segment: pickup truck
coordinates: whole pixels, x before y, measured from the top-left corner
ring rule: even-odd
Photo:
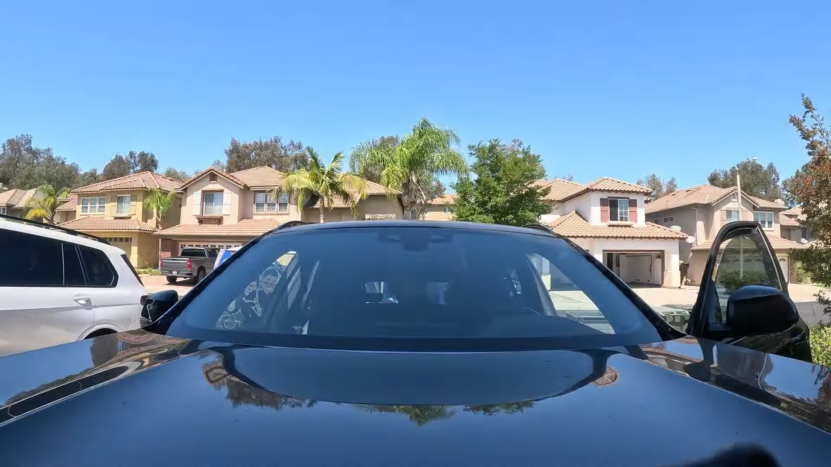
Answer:
[[[217,248],[202,248],[191,247],[187,248],[183,248],[180,256],[164,258],[161,263],[161,274],[166,276],[168,283],[172,284],[176,282],[179,277],[183,278],[194,279],[196,283],[200,282],[207,274],[213,270],[218,252]]]

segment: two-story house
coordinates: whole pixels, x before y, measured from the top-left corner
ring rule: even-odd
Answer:
[[[158,267],[158,239],[152,235],[161,227],[174,225],[180,218],[178,199],[165,215],[164,219],[158,219],[153,211],[144,207],[144,199],[150,189],[159,189],[166,192],[174,191],[182,184],[178,181],[150,172],[142,172],[74,189],[65,203],[57,208],[58,218],[65,221],[59,225],[78,231],[88,233],[105,239],[114,246],[121,248],[135,268]]]
[[[779,217],[780,225],[781,237],[799,243],[806,243],[812,240],[809,233],[802,225],[801,221],[805,220],[801,207],[797,206],[780,213]]]
[[[178,225],[155,233],[160,240],[161,258],[178,255],[183,247],[196,246],[226,248],[242,246],[258,236],[288,221],[320,222],[319,198],[308,199],[298,210],[296,193],[279,192],[285,175],[269,167],[263,166],[230,173],[212,167],[200,173],[179,187],[183,199]],[[367,198],[358,202],[359,220],[403,219],[403,209],[399,199],[390,199],[382,185],[367,181]],[[325,222],[354,220],[348,204],[336,198],[332,208],[325,211]]]
[[[550,189],[546,198],[552,205],[551,211],[539,219],[556,233],[571,240],[594,256],[625,281],[631,284],[648,284],[658,286],[676,287],[680,284],[679,263],[679,243],[688,236],[684,233],[647,221],[645,214],[645,200],[650,190],[641,186],[606,177],[587,184],[558,179],[537,182]]]
[[[679,226],[682,231],[691,237],[692,242],[682,244],[680,253],[682,260],[689,263],[688,278],[691,284],[696,285],[700,283],[710,248],[718,232],[726,223],[740,220],[738,197],[738,192],[735,187],[721,188],[710,185],[702,185],[680,190],[652,201],[646,207],[647,220],[666,226]],[[776,253],[786,277],[796,273],[789,268],[792,250],[804,248],[802,244],[783,237],[781,227],[782,213],[788,209],[784,204],[765,200],[749,196],[743,192],[741,220],[758,221],[762,226]]]

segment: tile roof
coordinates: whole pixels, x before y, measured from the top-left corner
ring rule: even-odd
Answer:
[[[576,210],[568,214],[560,217],[547,224],[555,233],[568,238],[610,238],[633,239],[685,239],[687,235],[659,225],[647,222],[644,227],[634,226],[592,225],[576,212]]]
[[[572,181],[561,179],[554,179],[549,181],[543,180],[538,180],[535,184],[544,186],[549,188],[549,193],[544,199],[549,201],[558,202],[564,201],[575,197],[587,192],[594,191],[637,193],[648,195],[652,190],[642,186],[622,181],[608,177],[603,177],[585,185],[580,184]]]
[[[799,227],[800,225],[798,218],[786,215],[782,215],[780,212],[779,222],[782,227]]]
[[[16,189],[11,189],[0,193],[0,205],[10,207],[17,207],[23,197],[26,193],[26,190]]]
[[[455,204],[456,194],[452,193],[453,194],[446,194],[443,196],[432,199],[429,203],[431,205],[442,206],[447,205],[451,205]]]
[[[16,203],[15,208],[22,208],[27,207],[29,202],[36,194],[38,190],[36,189],[30,189],[24,191],[18,202]]]
[[[270,167],[266,166],[261,166],[227,174],[234,177],[238,180],[251,187],[276,187],[281,185],[285,174]]]
[[[802,215],[802,210],[801,206],[796,206],[782,212],[782,214],[784,214],[788,216],[791,216],[798,217]]]
[[[774,250],[782,250],[803,249],[808,248],[808,245],[796,242],[768,233],[766,235]],[[698,251],[704,250],[709,251],[712,245],[714,240],[708,240],[692,247],[691,250]]]
[[[281,222],[270,219],[242,219],[236,224],[223,224],[219,225],[209,224],[196,225],[188,224],[182,224],[156,232],[155,235],[167,237],[255,237],[260,235],[279,226]]]
[[[157,188],[168,191],[174,190],[180,187],[181,182],[152,172],[141,172],[77,188],[71,193],[92,193],[110,191],[152,189]]]
[[[214,173],[224,178],[241,187],[246,187],[247,185],[241,180],[235,176],[230,174],[215,167],[210,167],[197,174],[189,180],[179,186],[179,190],[183,190],[187,187],[191,185],[204,176],[210,173]]]
[[[680,190],[656,199],[646,205],[645,209],[646,213],[656,212],[688,206],[695,205],[712,205],[723,199],[727,196],[736,192],[736,188],[732,187],[722,188],[706,184]],[[743,192],[743,197],[747,199],[753,204],[758,207],[772,209],[783,209],[787,208],[782,204],[761,199],[756,197],[750,196]]]
[[[77,207],[78,195],[72,194],[66,199],[66,201],[57,208],[56,211],[75,211]]]
[[[86,232],[101,231],[127,231],[156,232],[156,229],[149,225],[136,219],[105,219],[98,217],[83,217],[62,223],[61,227],[69,228],[74,230]]]

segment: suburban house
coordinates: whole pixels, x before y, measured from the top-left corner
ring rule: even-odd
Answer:
[[[455,204],[456,194],[446,194],[446,195],[432,199],[425,208],[424,220],[433,221],[447,221],[451,220],[453,216],[450,210],[450,206]]]
[[[571,240],[594,256],[628,284],[649,284],[657,286],[678,287],[680,282],[679,259],[679,245],[688,235],[664,226],[648,222],[645,213],[645,200],[650,192],[648,188],[614,179],[605,177],[585,185],[571,181],[558,179],[548,181],[542,180],[537,183],[550,189],[546,199],[551,202],[551,211],[539,219],[556,233]]]
[[[692,243],[681,244],[681,260],[689,262],[688,278],[693,285],[699,285],[712,243],[721,227],[727,223],[739,220],[738,192],[735,187],[721,188],[710,185],[701,185],[695,187],[679,190],[650,202],[646,207],[647,219],[657,224],[680,227],[681,231],[692,237]],[[787,208],[783,203],[764,200],[747,195],[742,192],[742,220],[758,221],[762,226],[778,258],[784,274],[787,278],[795,277],[796,268],[789,267],[793,250],[806,247],[801,243],[793,240],[794,236],[792,229],[799,225],[786,213]]]
[[[58,202],[61,203],[56,209],[55,218],[56,223],[61,224],[75,219],[77,215],[77,208],[78,194],[70,194],[67,198],[59,198]]]
[[[232,173],[228,173],[213,167],[201,172],[179,187],[178,191],[183,198],[178,224],[156,233],[162,258],[178,255],[182,248],[194,246],[225,248],[241,246],[260,235],[288,221],[300,221],[317,224],[320,220],[319,199],[315,197],[304,201],[304,206],[298,208],[296,194],[280,192],[284,174],[267,166],[262,166]],[[382,185],[367,181],[367,198],[358,202],[358,219],[370,220],[403,219],[403,209],[396,193],[390,198]],[[354,220],[348,205],[336,197],[332,210],[326,209],[324,213],[324,222]]]
[[[790,240],[801,243],[803,243],[803,239],[807,242],[811,240],[810,235],[805,228],[803,228],[800,221],[804,220],[801,207],[797,206],[781,212],[779,217],[780,225],[781,237]]]
[[[36,195],[37,189],[35,188],[27,190],[17,189],[11,189],[6,191],[0,192],[0,214],[18,217],[24,217],[26,213],[29,209],[27,205],[31,198]]]
[[[150,172],[141,172],[74,189],[65,203],[58,207],[58,212],[64,221],[60,225],[77,231],[84,232],[103,238],[113,245],[122,249],[135,268],[158,267],[158,239],[152,235],[162,226],[175,224],[179,218],[179,202],[175,201],[163,220],[157,219],[154,212],[144,207],[144,199],[150,189],[159,189],[166,192],[174,191],[182,184],[178,181]],[[75,214],[71,214],[74,205]]]

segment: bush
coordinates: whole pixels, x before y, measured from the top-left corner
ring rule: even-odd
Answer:
[[[136,272],[141,275],[160,275],[160,270],[155,268],[138,268],[140,269],[136,269]]]
[[[819,324],[811,329],[810,336],[810,345],[814,362],[824,366],[831,367],[831,326],[823,324]]]

